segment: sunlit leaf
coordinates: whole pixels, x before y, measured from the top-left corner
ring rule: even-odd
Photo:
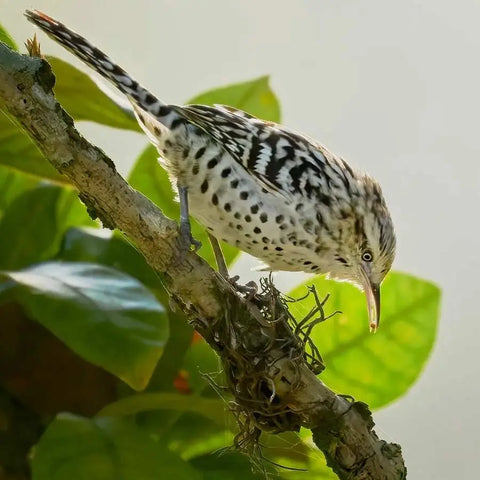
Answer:
[[[86,263],[48,262],[21,270],[0,273],[0,277],[7,281],[0,285],[0,297],[13,298],[23,306],[33,318],[50,330],[74,351],[85,359],[104,368],[138,390],[145,388],[160,356],[168,336],[168,325],[164,309],[150,292],[137,280],[116,270],[99,265]]]
[[[342,313],[315,327],[312,337],[326,363],[326,369],[320,377],[329,387],[340,393],[351,394],[357,399],[365,402],[372,408],[378,408],[391,402],[405,393],[419,376],[430,354],[435,338],[439,313],[440,291],[434,284],[403,273],[391,272],[382,285],[382,317],[379,330],[374,334],[369,333],[365,298],[361,292],[349,284],[329,281],[319,277],[306,283],[314,284],[320,296],[332,294],[325,307],[327,313],[340,309]],[[292,304],[291,311],[300,320],[314,304],[312,294],[306,300]],[[288,294],[297,298],[305,294],[306,288],[302,285]]]
[[[163,445],[157,442],[149,435],[128,421],[116,418],[103,418],[90,419],[62,413],[49,426],[36,447],[32,461],[32,480],[153,480],[174,478],[178,480],[200,480],[204,478],[195,468],[170,451]]]

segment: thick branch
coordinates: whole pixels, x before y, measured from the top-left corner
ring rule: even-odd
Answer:
[[[0,106],[17,119],[51,164],[78,188],[82,200],[102,221],[105,227],[120,229],[136,246],[154,270],[162,273],[168,291],[181,306],[212,347],[221,354],[235,342],[230,334],[218,339],[218,325],[231,325],[233,316],[244,326],[248,326],[248,334],[242,338],[243,345],[249,352],[258,347],[258,339],[273,331],[256,306],[242,298],[196,254],[183,251],[175,222],[165,217],[158,208],[142,195],[131,188],[117,172],[113,163],[103,152],[85,140],[76,130],[71,119],[56,101],[52,92],[54,77],[48,64],[44,60],[18,55],[0,42]],[[399,446],[380,441],[372,429],[374,424],[367,406],[359,402],[351,402],[329,390],[312,372],[303,358],[290,358],[279,346],[268,351],[268,370],[265,374],[271,382],[271,394],[276,396],[291,420],[287,428],[294,429],[302,426],[312,429],[316,443],[326,456],[328,463],[341,479],[399,479],[407,477]],[[225,328],[224,332],[239,333]]]

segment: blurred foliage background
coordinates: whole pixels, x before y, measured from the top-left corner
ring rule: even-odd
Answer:
[[[136,250],[120,233],[103,230],[98,222],[91,219],[67,179],[59,175],[42,156],[12,117],[0,112],[0,478],[48,480],[113,479],[248,479],[265,478],[265,472],[274,472],[278,478],[304,478],[307,469],[309,478],[324,479],[335,478],[326,467],[321,453],[313,448],[308,433],[262,436],[262,459],[256,459],[256,469],[245,455],[230,449],[237,425],[229,409],[227,392],[219,395],[207,380],[206,374],[222,383],[217,357],[180,314],[172,312],[160,280]],[[440,301],[440,290],[430,282],[403,273],[391,272],[382,287],[382,327],[374,336],[368,333],[364,296],[355,288],[316,277],[286,293],[295,298],[305,296],[306,286],[313,284],[321,295],[331,294],[326,311],[343,311],[315,329],[312,336],[327,365],[320,378],[338,393],[349,394],[377,409],[400,398],[420,375],[434,344]],[[64,61],[48,57],[57,78],[55,92],[59,101],[76,121],[86,120],[116,128],[140,131],[134,117],[104,94],[89,77]],[[202,93],[186,103],[227,104],[267,120],[280,122],[280,106],[266,76]],[[168,217],[178,218],[179,210],[165,172],[160,168],[154,148],[147,145],[130,172],[129,183],[157,204]],[[194,221],[193,234],[204,244],[199,253],[213,266],[213,256],[204,230]],[[301,319],[312,306],[309,300],[291,304],[293,314]],[[228,265],[238,260],[240,251],[224,245]],[[8,33],[0,27],[0,40],[18,49]]]

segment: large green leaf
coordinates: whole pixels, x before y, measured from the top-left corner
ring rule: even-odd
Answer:
[[[137,160],[128,180],[133,187],[142,193],[159,206],[166,215],[174,219],[179,219],[180,212],[178,203],[174,201],[174,195],[167,175],[164,169],[159,165],[158,158],[158,153],[153,146],[148,146]],[[215,260],[205,229],[192,219],[191,221],[192,233],[195,238],[202,242],[202,247],[198,253],[208,261],[211,266],[215,265]],[[222,249],[227,265],[231,264],[239,254],[239,250],[222,242]]]
[[[440,290],[434,284],[403,273],[391,272],[382,285],[382,317],[379,330],[374,334],[369,333],[365,298],[361,292],[349,284],[329,281],[319,277],[306,283],[314,284],[320,296],[332,294],[325,307],[326,313],[341,309],[342,313],[315,327],[313,331],[313,339],[324,359],[327,367],[322,374],[322,380],[336,391],[352,395],[359,400],[366,402],[372,408],[378,408],[391,402],[403,395],[419,376],[428,358],[434,342],[439,314]],[[306,300],[292,304],[291,310],[298,320],[314,305],[313,297],[311,294]],[[296,298],[305,295],[305,286],[301,286],[288,294]]]
[[[18,47],[15,42],[5,29],[0,24],[0,41],[6,44],[11,48],[16,51],[18,51]]]
[[[89,76],[70,64],[54,57],[47,57],[56,76],[56,83],[54,89],[56,97],[68,113],[76,120],[87,120],[117,128],[142,131],[130,110],[126,110],[122,108],[99,89],[95,83]]]
[[[89,419],[62,413],[49,426],[35,449],[32,461],[32,480],[153,480],[174,478],[178,480],[200,480],[204,477],[192,466],[170,451],[164,446],[154,441],[151,436],[144,432],[128,421],[116,418],[103,418]]]
[[[0,285],[0,298],[14,299],[21,304],[33,318],[50,330],[74,351],[85,359],[104,368],[138,390],[145,388],[161,354],[168,335],[168,325],[164,309],[150,292],[137,280],[111,268],[88,263],[48,262],[18,271],[4,272],[0,274],[7,281]]]
[[[245,111],[262,119],[276,122],[280,122],[280,105],[275,95],[269,85],[269,76],[264,76],[257,79],[210,90],[190,99],[188,103],[193,104],[203,104],[207,105],[222,104],[231,106]]]

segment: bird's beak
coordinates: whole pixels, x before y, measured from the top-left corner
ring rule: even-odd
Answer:
[[[367,306],[368,310],[370,331],[376,332],[380,322],[380,286],[372,283],[369,283],[365,290],[365,292],[367,299]]]
[[[366,296],[370,330],[372,332],[376,332],[379,325],[380,319],[380,285],[374,283],[370,280],[367,270],[366,272],[362,267],[364,292]]]

